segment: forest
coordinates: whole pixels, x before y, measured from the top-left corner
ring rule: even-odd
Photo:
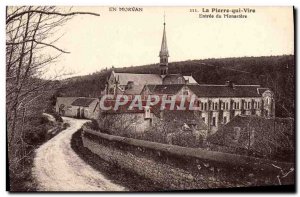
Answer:
[[[232,81],[236,84],[257,84],[269,88],[274,92],[276,101],[276,117],[294,117],[295,111],[295,64],[294,55],[283,55],[281,56],[245,57],[231,58],[223,58],[215,59],[215,58],[199,60],[191,60],[169,63],[169,73],[173,74],[180,73],[193,76],[199,84],[225,84],[226,81]],[[158,73],[158,64],[149,64],[140,66],[104,69],[99,72],[84,76],[70,78],[60,81],[61,87],[56,94],[58,96],[74,96],[95,97],[99,97],[102,89],[104,89],[106,80],[113,69],[116,72],[141,73]]]

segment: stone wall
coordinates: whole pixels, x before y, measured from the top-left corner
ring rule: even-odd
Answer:
[[[200,189],[230,187],[240,187],[264,185],[294,184],[294,174],[292,173],[282,178],[280,170],[271,164],[281,167],[285,171],[293,166],[293,164],[285,163],[278,163],[271,161],[248,157],[198,149],[189,148],[146,141],[110,135],[83,128],[82,138],[84,146],[94,153],[98,155],[103,159],[152,180],[167,190]],[[279,181],[277,176],[279,176],[280,182]]]

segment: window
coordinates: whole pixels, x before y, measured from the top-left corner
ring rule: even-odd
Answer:
[[[239,101],[237,104],[237,109],[239,109]]]
[[[236,109],[236,102],[234,102],[234,106],[233,109]]]
[[[257,108],[260,108],[260,102],[257,103]]]
[[[205,122],[205,117],[202,117],[203,122]]]
[[[226,110],[228,110],[228,103],[226,101]]]
[[[216,101],[215,106],[215,110],[219,109],[218,108],[218,103]]]
[[[214,116],[212,119],[212,126],[216,126],[216,118]]]
[[[248,102],[248,109],[251,109],[251,102]]]
[[[244,103],[244,108],[247,109],[247,102]]]
[[[207,103],[205,103],[204,106],[204,110],[207,110]]]
[[[227,117],[225,116],[223,120],[224,124],[228,123],[227,122]]]
[[[202,102],[201,103],[201,110],[204,110],[204,106]]]
[[[187,90],[183,90],[183,95],[189,95],[189,91]]]

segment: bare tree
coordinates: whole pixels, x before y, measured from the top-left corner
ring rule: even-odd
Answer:
[[[45,97],[46,94],[53,90],[56,85],[53,81],[57,76],[47,80],[41,79],[46,66],[56,61],[63,53],[70,53],[54,44],[62,35],[55,37],[58,29],[74,16],[80,14],[85,14],[99,16],[99,14],[87,12],[73,12],[71,8],[59,8],[52,6],[22,6],[16,7],[12,6],[6,8],[6,98],[8,149],[9,163],[11,174],[18,167],[19,163],[29,154],[24,151],[24,146],[32,146],[24,141],[24,133],[26,120],[26,116],[37,113],[36,108]],[[44,52],[50,47],[57,52],[51,55]]]

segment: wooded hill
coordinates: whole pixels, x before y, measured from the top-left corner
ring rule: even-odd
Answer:
[[[237,84],[258,84],[271,89],[275,93],[276,105],[276,116],[283,117],[294,117],[295,105],[295,63],[293,55],[284,55],[282,56],[248,57],[211,59],[195,60],[190,60],[178,62],[173,62],[169,63],[169,73],[181,73],[185,75],[192,75],[199,84],[223,84],[229,80]],[[106,79],[112,70],[112,68],[95,73],[89,75],[71,78],[61,81],[62,85],[57,95],[66,96],[75,96],[98,97],[105,86]],[[132,67],[114,68],[115,72],[144,73],[159,73],[158,64],[152,64],[148,65],[138,66]]]

